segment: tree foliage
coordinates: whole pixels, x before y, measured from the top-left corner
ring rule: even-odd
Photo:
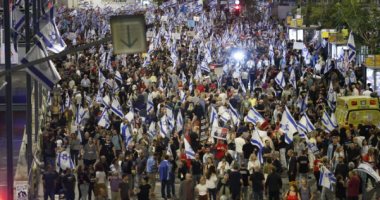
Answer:
[[[323,28],[328,28],[330,29],[335,28],[339,29],[345,27],[354,33],[355,37],[355,42],[359,44],[363,44],[368,46],[371,52],[375,53],[377,47],[380,41],[379,33],[380,25],[380,12],[377,5],[371,3],[363,4],[355,0],[342,0],[338,2],[332,2],[328,3],[318,4],[307,3],[305,10],[304,8],[305,24],[316,24],[320,23]]]

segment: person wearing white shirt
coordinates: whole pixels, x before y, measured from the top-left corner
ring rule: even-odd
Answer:
[[[88,78],[87,74],[86,73],[81,81],[81,87],[82,87],[84,91],[88,92],[89,87],[90,89],[91,83],[91,82]]]
[[[211,166],[208,170],[206,174],[206,185],[208,189],[210,198],[208,199],[212,200],[216,200],[217,188],[216,190],[217,186],[218,178],[217,179],[216,171],[214,166]]]
[[[206,179],[203,175],[200,179],[200,183],[197,185],[196,185],[195,189],[198,194],[198,199],[201,200],[207,200],[208,198],[208,190],[206,182]]]
[[[253,173],[255,168],[257,167],[260,168],[261,166],[261,164],[259,160],[255,154],[256,153],[252,153],[249,159],[248,163],[248,167],[247,167],[251,175]]]
[[[218,163],[218,165],[217,169],[219,173],[220,178],[221,177],[230,169],[230,165],[229,164],[224,157],[223,160]]]
[[[238,162],[241,163],[241,162],[244,158],[243,157],[243,147],[246,142],[244,138],[243,139],[241,135],[240,137],[235,138],[234,140],[235,144],[235,148],[237,155]]]
[[[364,91],[363,91],[362,95],[365,96],[372,96],[370,95],[374,92],[373,91],[370,87],[369,89],[367,89]]]

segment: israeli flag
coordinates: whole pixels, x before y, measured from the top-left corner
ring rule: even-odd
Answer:
[[[336,119],[334,113],[331,114],[331,118],[328,114],[326,110],[324,110],[324,112],[322,116],[322,120],[321,118],[322,123],[325,128],[325,131],[329,133],[338,127],[336,121]]]
[[[239,79],[239,83],[242,90],[244,94],[246,94],[246,90],[245,86],[242,81],[241,76]]]
[[[306,112],[307,108],[308,96],[308,94],[306,94],[305,98],[303,98],[300,96],[299,98],[297,107],[301,110],[300,111],[301,114]]]
[[[185,152],[187,159],[195,159],[195,153],[191,146],[185,137],[184,140]]]
[[[298,131],[297,127],[298,127],[296,122],[290,112],[286,106],[285,109],[282,115],[282,118],[280,124],[280,131],[282,131],[285,135],[285,141],[288,145],[289,144],[293,142],[293,135]]]
[[[182,115],[180,111],[179,111],[177,115],[176,124],[176,132],[178,132],[182,131],[184,127],[184,123]]]
[[[117,98],[112,98],[111,109],[112,112],[116,115],[122,119],[123,119],[124,116],[122,108]]]
[[[83,107],[79,105],[76,111],[75,120],[75,125],[81,125],[82,122],[84,117],[87,113],[87,112]]]
[[[148,129],[148,134],[152,139],[156,134],[156,122],[151,122]]]
[[[285,84],[285,79],[282,71],[280,71],[275,78],[275,82],[283,89],[285,88],[286,82]]]
[[[355,60],[356,56],[356,49],[354,39],[353,33],[351,32],[349,36],[348,42],[347,45],[349,49],[348,56],[348,61],[350,62],[354,60]]]
[[[336,182],[336,179],[333,173],[324,166],[323,166],[320,171],[320,175],[319,182],[318,184],[323,187],[327,188],[332,191],[333,191],[333,184],[337,183]]]
[[[70,153],[66,151],[61,151],[63,152],[58,153],[56,160],[57,165],[58,169],[59,167],[58,172],[59,170],[60,169],[64,170],[69,169],[74,169],[75,167],[75,166],[72,159],[71,158]]]
[[[66,45],[60,34],[58,29],[55,23],[54,14],[54,7],[52,7],[49,11],[49,19],[44,21],[40,22],[40,28],[36,33],[39,38],[43,41],[46,46],[48,50],[54,53],[59,53],[63,51],[66,47]]]
[[[166,116],[163,116],[160,120],[159,122],[160,134],[163,138],[168,137],[169,131],[168,123],[167,120]]]
[[[251,144],[257,147],[258,147],[259,151],[258,150],[258,154],[257,156],[261,164],[265,163],[264,162],[263,157],[263,151],[264,145],[263,141],[262,141],[258,131],[256,130],[254,130],[252,134],[251,140]]]
[[[172,109],[168,106],[166,106],[166,114],[167,118],[168,126],[170,132],[174,129],[175,125],[175,119]]]
[[[254,124],[261,123],[265,122],[265,120],[260,113],[253,108],[251,108],[248,113],[245,119],[246,122],[252,123]]]
[[[181,103],[184,103],[186,100],[186,95],[184,91],[182,90],[180,90],[179,93],[179,95]]]
[[[230,112],[225,111],[225,112],[222,113],[220,117],[220,121],[221,120],[225,123],[227,123],[231,118]]]
[[[104,108],[100,118],[98,122],[98,126],[104,127],[104,128],[108,129],[110,125],[110,121],[108,111],[109,110]]]
[[[271,65],[274,65],[274,53],[273,46],[274,45],[270,44],[269,49],[269,58],[270,56]]]
[[[44,85],[47,89],[51,90],[57,82],[58,83],[61,79],[61,78],[55,66],[52,61],[48,61],[42,63],[30,66],[29,65],[26,69],[27,73]],[[26,64],[32,61],[47,57],[48,55],[46,51],[45,46],[39,41],[37,41],[35,45],[31,48],[24,58],[21,61],[22,64]]]
[[[300,130],[305,133],[309,133],[316,130],[316,128],[315,127],[306,114],[304,114],[301,118],[298,123],[298,126],[299,130]],[[300,135],[302,138],[301,134]]]
[[[123,83],[123,80],[121,75],[119,71],[117,69],[115,72],[115,79],[119,81],[121,83]]]
[[[128,147],[133,138],[132,134],[131,133],[130,126],[129,128],[128,124],[121,123],[120,127],[120,131],[125,143],[125,146]]]
[[[229,108],[231,116],[232,122],[236,125],[238,125],[240,121],[240,115],[238,111],[229,103]]]
[[[154,110],[154,106],[152,94],[150,93],[148,94],[147,103],[147,109],[146,107],[147,113],[149,113]]]
[[[214,126],[214,124],[218,125],[218,114],[215,108],[216,107],[211,106],[210,119],[210,125],[213,126]]]
[[[210,69],[208,65],[205,61],[202,61],[200,67],[202,71],[204,71],[208,73],[210,73]]]
[[[362,172],[363,172],[369,175],[377,181],[375,182],[380,182],[380,177],[378,173],[376,172],[370,164],[364,162],[364,163],[359,164],[358,168],[355,170]]]
[[[296,81],[296,77],[294,67],[291,71],[289,79],[290,84],[292,85],[294,89],[297,89]]]
[[[111,100],[109,96],[107,95],[103,97],[101,102],[106,109],[108,109],[109,108],[111,104]]]
[[[336,107],[336,92],[334,90],[332,82],[330,80],[330,83],[327,96],[327,103],[330,108],[330,109],[334,111]]]

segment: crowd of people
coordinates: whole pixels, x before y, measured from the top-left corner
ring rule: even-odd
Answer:
[[[82,199],[143,200],[156,199],[211,200],[284,199],[293,200],[330,199],[374,199],[379,197],[366,195],[370,187],[379,187],[373,178],[355,170],[360,163],[367,162],[375,171],[379,166],[380,131],[376,124],[363,124],[359,126],[339,126],[327,127],[322,121],[325,113],[334,113],[336,96],[363,95],[372,94],[371,86],[363,82],[362,68],[346,58],[341,60],[330,58],[324,40],[311,36],[304,43],[305,47],[301,50],[293,49],[294,41],[288,39],[285,22],[271,17],[271,3],[258,3],[256,11],[261,18],[253,19],[216,9],[215,4],[200,7],[193,3],[173,5],[167,3],[160,7],[152,7],[139,11],[146,15],[149,43],[148,53],[129,55],[113,55],[112,44],[104,44],[54,61],[62,79],[48,94],[48,121],[42,128],[42,153],[45,169],[43,177],[45,199],[52,198],[57,194],[63,194],[67,200]],[[109,16],[132,13],[128,10],[101,8],[74,9],[58,8],[56,19],[57,25],[68,47],[74,46],[97,40],[110,34]],[[303,117],[311,122],[312,130],[299,128],[291,133],[288,124],[284,124],[284,115],[289,120],[299,121]]]

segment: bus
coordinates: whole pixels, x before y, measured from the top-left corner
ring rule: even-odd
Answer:
[[[339,126],[347,126],[351,124],[357,127],[360,124],[365,124],[379,126],[380,124],[380,114],[379,99],[374,97],[364,96],[347,96],[343,97],[339,97],[337,98],[335,115]]]

